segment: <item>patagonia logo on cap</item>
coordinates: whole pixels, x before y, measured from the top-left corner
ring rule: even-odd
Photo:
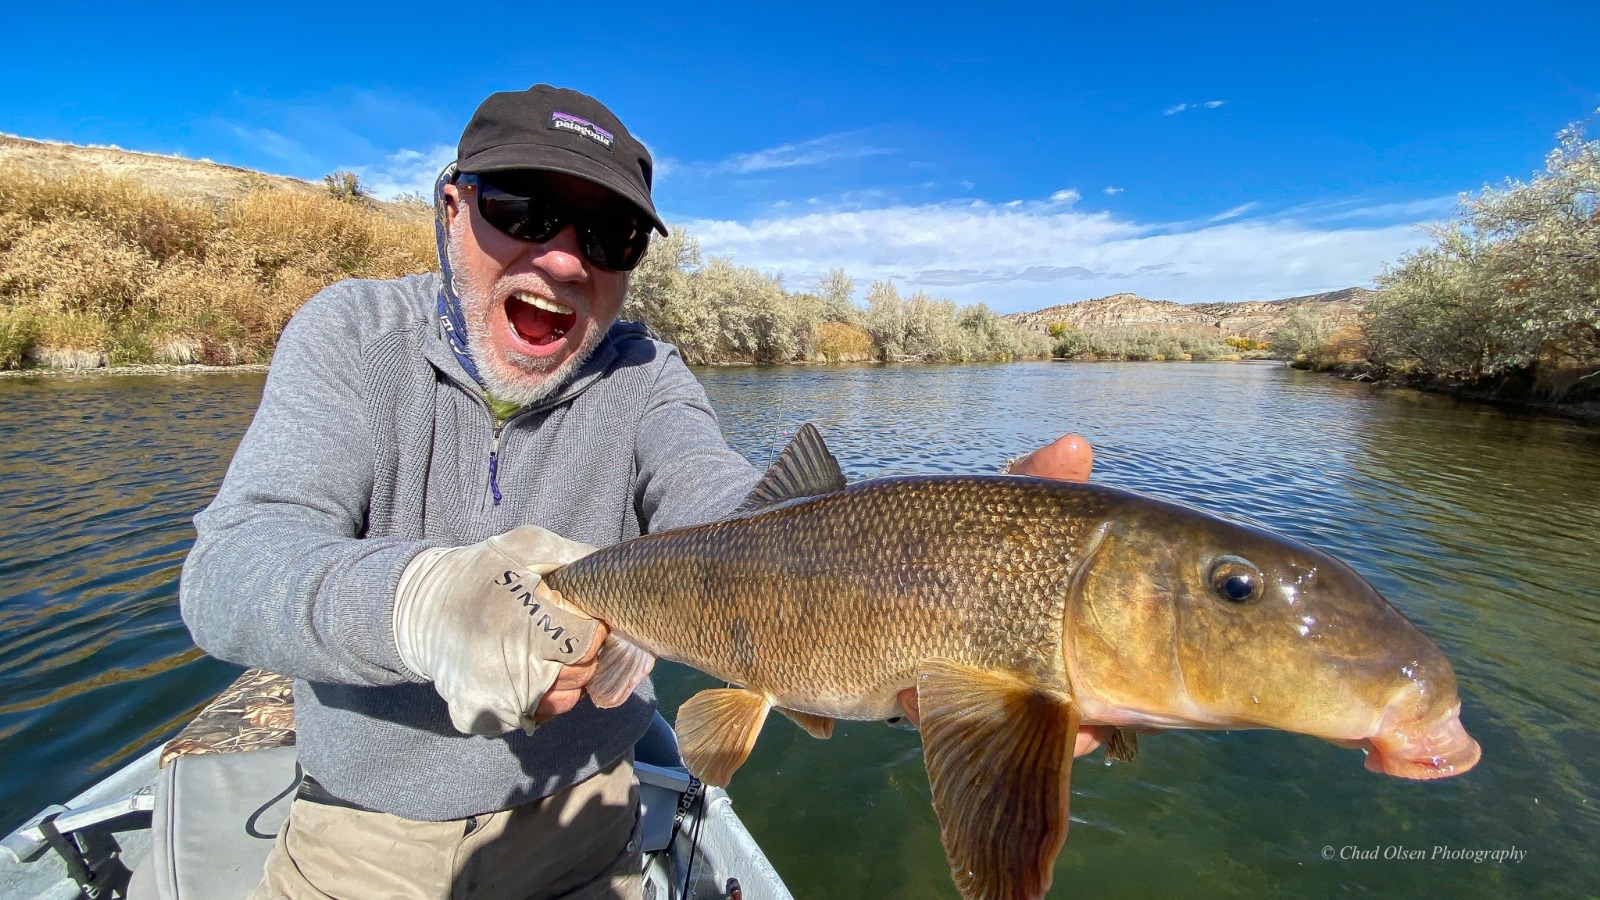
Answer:
[[[611,150],[615,140],[612,133],[583,118],[557,110],[551,113],[549,128],[579,134]]]

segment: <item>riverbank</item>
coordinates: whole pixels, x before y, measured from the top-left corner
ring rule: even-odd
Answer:
[[[1299,360],[1291,366],[1306,371],[1322,372],[1348,380],[1366,382],[1388,389],[1411,390],[1494,406],[1508,411],[1556,416],[1592,424],[1600,424],[1600,372],[1583,377],[1574,377],[1565,385],[1540,385],[1529,374],[1521,373],[1470,384],[1438,376],[1380,376],[1366,363],[1342,363],[1318,368]]]
[[[32,378],[82,378],[124,376],[224,374],[235,373],[266,373],[270,366],[266,363],[248,363],[232,365],[132,363],[117,365],[75,368],[39,367],[35,368],[0,370],[0,380],[20,380]],[[896,365],[921,365],[938,366],[967,364],[912,359],[885,361],[869,359],[845,359],[841,360],[799,360],[780,363],[760,363],[742,360],[700,364],[693,368],[728,369],[752,368],[763,366],[836,368],[874,367]],[[969,361],[974,364],[993,365],[1009,362],[1101,363],[1125,362],[1130,360],[1064,359],[1057,358],[1049,359],[1032,358],[1020,360],[1000,361]],[[1229,356],[1214,360],[1141,360],[1141,362],[1276,362],[1263,356]]]
[[[350,172],[333,172],[319,185],[175,158],[0,137],[0,370],[140,364],[160,365],[266,363],[290,317],[317,291],[344,278],[384,279],[438,269],[431,203],[416,195],[396,204],[373,200]],[[865,309],[854,302],[855,282],[842,270],[831,270],[812,291],[787,290],[779,278],[719,257],[702,260],[695,238],[676,226],[632,273],[625,317],[646,322],[693,364],[909,357],[946,362],[1044,357],[1051,349],[1047,337],[1012,326],[983,304],[965,306],[919,292],[902,298],[891,282],[874,283],[867,289]]]
[[[1588,398],[1577,400],[1558,400],[1542,399],[1535,396],[1507,396],[1487,390],[1475,390],[1436,384],[1419,380],[1393,380],[1378,383],[1386,387],[1407,389],[1450,396],[1458,399],[1487,404],[1510,411],[1558,416],[1591,424],[1600,424],[1600,399]]]
[[[22,380],[32,378],[81,378],[127,376],[232,374],[265,373],[269,367],[267,363],[250,363],[226,366],[198,364],[136,364],[91,368],[44,368],[0,370],[0,380]]]

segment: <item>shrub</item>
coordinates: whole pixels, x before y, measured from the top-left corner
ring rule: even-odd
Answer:
[[[1576,383],[1571,378],[1551,374],[1556,370],[1600,370],[1600,141],[1586,139],[1581,123],[1563,130],[1542,171],[1527,182],[1512,181],[1463,200],[1454,219],[1433,228],[1434,244],[1407,255],[1379,278],[1379,290],[1363,315],[1359,343],[1370,361],[1380,368],[1464,382],[1532,375],[1523,379],[1550,386]]]
[[[34,223],[13,241],[0,258],[0,296],[36,307],[41,313],[94,313],[107,316],[122,313],[133,306],[138,296],[138,285],[156,271],[156,260],[143,248],[93,221],[72,217]]]
[[[871,336],[856,326],[837,321],[827,321],[818,326],[818,330],[815,354],[818,359],[828,362],[860,362],[874,359],[874,348]]]
[[[1072,325],[1059,330],[1059,338],[1050,350],[1053,357],[1069,359],[1129,360],[1210,360],[1230,355],[1228,346],[1213,335],[1165,328],[1126,328],[1087,332]]]
[[[1287,322],[1274,333],[1271,343],[1274,353],[1281,358],[1293,361],[1301,357],[1319,357],[1323,354],[1332,335],[1332,331],[1326,322],[1301,309],[1292,313]]]
[[[324,176],[325,189],[328,197],[337,201],[349,203],[359,203],[367,199],[367,194],[356,173],[348,171],[340,170]]]

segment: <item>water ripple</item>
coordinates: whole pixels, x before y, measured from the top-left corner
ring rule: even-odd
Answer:
[[[6,734],[1,815],[8,824],[83,788],[98,768],[146,749],[162,736],[149,729],[179,716],[225,684],[233,668],[202,657],[176,615],[177,575],[193,537],[190,519],[209,499],[260,395],[261,377],[121,378],[0,382],[0,508],[5,511],[5,549],[0,554],[0,626],[8,637],[0,653],[0,733]],[[198,417],[213,427],[186,428]]]
[[[1446,649],[1461,679],[1466,725],[1484,746],[1484,763],[1468,776],[1425,786],[1369,775],[1355,752],[1284,733],[1176,733],[1144,737],[1137,763],[1107,767],[1088,760],[1074,767],[1074,830],[1056,875],[1065,892],[1113,896],[1399,894],[1584,895],[1600,811],[1594,764],[1600,741],[1600,430],[1256,364],[1020,364],[995,366],[736,369],[699,372],[732,443],[756,463],[769,462],[803,421],[817,422],[851,478],[930,472],[984,472],[1069,430],[1088,435],[1097,453],[1095,480],[1192,503],[1314,543],[1347,561]],[[177,572],[192,540],[190,519],[209,499],[261,392],[261,375],[0,383],[0,503],[6,531],[0,558],[0,784],[5,824],[82,789],[104,769],[153,745],[232,678],[237,669],[198,655],[175,611]],[[942,897],[952,897],[915,734],[848,722],[825,744],[775,718],[732,787],[740,812],[799,896]],[[1321,847],[1391,845],[1530,850],[1519,866],[1323,862]],[[664,664],[657,677],[665,710],[713,682],[700,674]]]

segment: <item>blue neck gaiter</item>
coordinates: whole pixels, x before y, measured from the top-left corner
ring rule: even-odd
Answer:
[[[436,303],[436,313],[453,353],[466,372],[482,387],[486,388],[467,348],[467,332],[460,301],[457,294],[448,250],[449,232],[443,188],[454,181],[457,174],[456,164],[452,162],[439,175],[434,185],[435,233],[442,280]]]

